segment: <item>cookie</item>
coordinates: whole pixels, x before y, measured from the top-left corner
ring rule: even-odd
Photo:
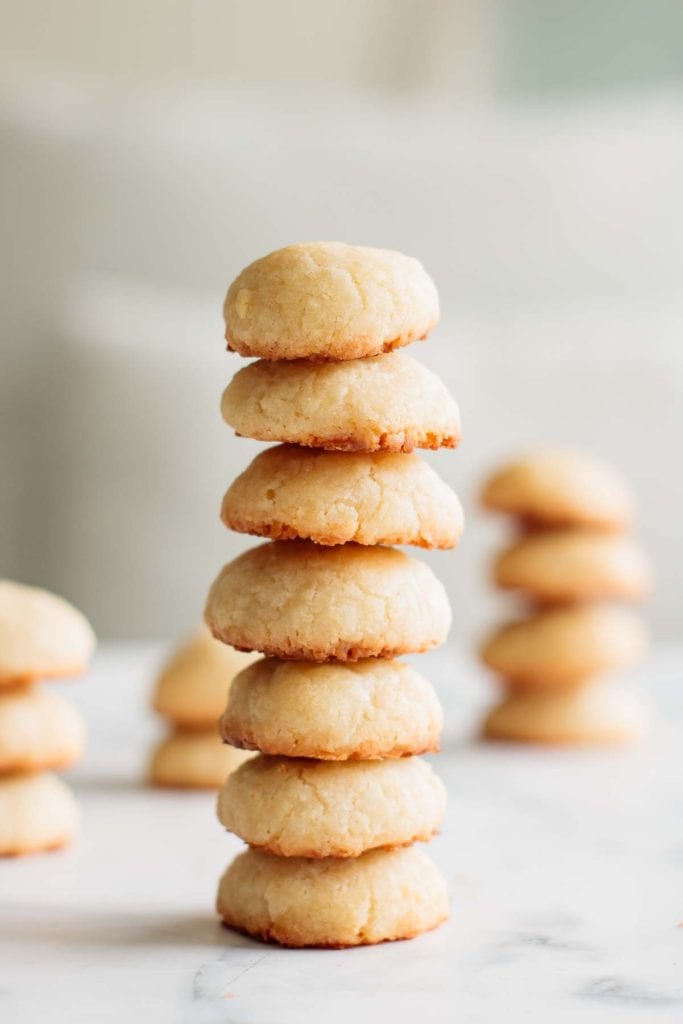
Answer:
[[[610,530],[620,530],[630,525],[634,517],[634,497],[628,486],[612,467],[584,453],[563,449],[537,451],[506,465],[490,477],[483,490],[482,499],[484,506],[490,509],[515,515],[532,524],[563,526],[590,526]]]
[[[223,825],[251,845],[285,857],[356,857],[368,849],[393,847],[431,838],[438,828],[445,812],[446,788],[426,762],[418,758],[346,762],[315,761],[259,755],[243,765],[229,777],[218,796],[218,817]]]
[[[357,546],[322,547],[307,541],[275,541],[253,548],[225,566],[209,591],[205,617],[214,637],[241,650],[257,650],[270,656],[296,660],[329,661],[353,661],[368,657],[393,657],[404,653],[424,651],[445,641],[452,618],[445,590],[426,565],[393,548]]]
[[[60,696],[33,687],[27,688],[8,689],[0,692],[0,774],[67,768],[82,755],[85,739],[85,725],[79,712]]]
[[[280,858],[259,850],[249,849],[234,860],[220,880],[216,909],[226,925],[259,939],[293,947],[312,946],[334,948],[373,944],[385,941],[412,938],[437,926],[448,917],[448,895],[445,881],[426,853],[417,846],[403,849],[370,851],[355,859],[328,859]]]
[[[394,251],[348,245],[338,242],[318,242],[290,245],[253,262],[243,270],[229,288],[224,307],[228,348],[244,355],[275,360],[308,359],[325,360],[345,360],[377,355],[426,337],[439,318],[438,296],[434,283],[417,260]]]
[[[328,452],[294,446],[276,446],[261,453],[233,483],[223,501],[221,516],[225,525],[236,531],[279,539],[309,539],[319,544],[334,545],[354,542],[366,545],[413,545],[429,548],[452,548],[457,545],[464,527],[463,511],[458,498],[429,465],[415,455],[383,452],[365,453]]]
[[[641,739],[649,730],[649,715],[643,701],[623,686],[601,681],[574,689],[551,692],[512,692],[488,713],[484,726],[484,736],[491,739],[547,744],[617,744],[635,742]]]
[[[651,572],[649,562],[639,545],[629,537],[595,530],[570,528],[570,529],[534,532],[522,538],[501,553],[494,564],[493,577],[498,587],[524,590],[537,600],[549,603],[610,599],[637,601],[647,596],[651,585]]]
[[[220,726],[222,737],[233,746],[258,750],[265,754],[332,760],[391,758],[438,751],[443,715],[438,699],[431,684],[409,666],[400,662],[371,659],[349,664],[321,664],[263,659],[248,667],[235,678]]]
[[[85,671],[95,646],[95,637],[85,617],[65,600],[47,591],[6,580],[0,580],[0,687],[27,683],[39,678],[51,678],[75,676]]]
[[[172,734],[158,744],[152,756],[149,768],[149,779],[152,784],[160,787],[184,789],[217,789],[221,787],[230,773],[252,755],[229,746],[223,743],[214,726],[214,730],[207,732],[180,732]]]
[[[403,353],[390,353],[386,355],[337,363],[316,363],[305,360],[275,363],[263,360],[248,365],[237,373],[222,395],[222,413],[225,420],[240,435],[265,441],[277,441],[330,450],[411,452],[415,448],[455,447],[460,439],[460,423],[457,405],[442,382],[424,366]]]
[[[539,689],[575,686],[595,675],[628,668],[639,661],[647,647],[647,633],[640,619],[625,609],[599,605],[588,605],[544,610],[528,619],[508,624],[496,629],[484,645],[482,652],[483,661],[511,685],[517,688]]]
[[[205,627],[191,637],[174,652],[161,670],[154,690],[152,702],[155,710],[174,724],[186,730],[194,729],[215,731],[217,722],[225,707],[228,691],[234,676],[251,662],[254,658],[214,639]]]
[[[72,841],[78,822],[78,809],[71,791],[59,778],[49,774],[10,775],[0,778],[0,856],[14,856],[60,848]]]

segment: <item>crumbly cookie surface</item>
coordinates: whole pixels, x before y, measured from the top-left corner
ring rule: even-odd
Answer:
[[[250,849],[236,858],[221,879],[217,901],[218,913],[227,925],[264,941],[274,941],[286,946],[339,948],[411,938],[435,927],[448,917],[448,895],[445,881],[426,853],[417,846],[402,849],[370,851],[357,858],[317,860],[275,857],[263,851]]]
[[[377,659],[341,664],[337,663],[321,664],[263,659],[250,666],[235,678],[221,723],[221,735],[230,744],[272,755],[330,760],[366,760],[438,751],[443,717],[441,707],[432,685],[407,664]]]
[[[462,506],[454,493],[425,461],[413,454],[379,452],[371,453],[328,452],[283,444],[263,451],[234,482],[223,499],[221,517],[226,526],[237,531],[278,539],[310,539],[319,544],[334,545],[355,542],[365,545],[392,544],[414,545],[429,548],[451,548],[457,545],[464,527]]]
[[[338,242],[292,244],[257,260],[244,269],[229,288],[224,306],[227,346],[242,355],[277,360],[304,358],[323,360],[345,360],[382,354],[425,337],[439,319],[438,297],[434,283],[417,260],[394,251],[348,245]]]
[[[393,548],[359,546],[354,544],[327,548],[305,541],[275,541],[251,549],[224,567],[209,591],[205,619],[215,637],[242,650],[256,650],[270,656],[295,660],[330,661],[354,661],[368,657],[393,657],[404,653],[424,651],[445,641],[452,616],[444,588],[425,564]]]
[[[458,407],[441,380],[424,366],[407,355],[397,352],[371,358],[319,364],[304,360],[277,363],[261,360],[246,366],[237,373],[222,395],[222,413],[225,420],[240,435],[266,441],[276,441],[329,450],[410,452],[416,448],[455,447],[460,439],[460,421]]]
[[[380,847],[389,848],[431,838],[440,825],[445,810],[446,796],[444,785],[427,763],[419,758],[350,762],[315,761],[259,755],[243,765],[228,778],[219,795],[218,816],[224,826],[252,845],[284,857],[356,857],[367,850]]]

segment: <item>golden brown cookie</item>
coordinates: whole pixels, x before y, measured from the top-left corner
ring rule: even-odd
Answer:
[[[484,736],[491,739],[546,744],[617,744],[637,742],[647,733],[649,726],[649,715],[643,701],[623,686],[599,680],[574,689],[547,692],[512,692],[490,711],[484,723]]]
[[[620,530],[631,524],[634,516],[634,498],[628,486],[612,467],[587,454],[567,449],[548,449],[531,453],[504,466],[490,477],[484,487],[482,497],[483,505],[490,509],[514,515],[532,524],[555,526],[590,526],[610,530]]]
[[[152,784],[161,787],[183,789],[220,789],[230,773],[252,755],[223,743],[215,726],[211,732],[179,732],[171,735],[159,743],[153,753],[149,769],[149,779]]]
[[[535,532],[523,537],[500,554],[494,564],[493,574],[496,584],[503,588],[523,590],[542,603],[557,603],[593,600],[614,600],[637,601],[646,597],[651,587],[651,572],[648,560],[639,545],[629,537],[597,530],[576,528]]]
[[[0,686],[14,686],[42,678],[68,677],[80,674],[86,669],[95,647],[95,637],[84,616],[63,599],[47,591],[6,580],[0,580]]]
[[[205,730],[215,733],[218,719],[224,710],[229,689],[234,676],[254,660],[254,656],[237,651],[233,648],[214,639],[207,628],[203,627],[176,649],[162,668],[157,680],[153,696],[153,708],[174,724],[186,730],[192,729]]]
[[[280,858],[257,849],[249,849],[234,860],[221,879],[217,901],[217,909],[225,924],[262,940],[295,947],[310,946],[338,948],[411,938],[437,926],[448,917],[448,895],[445,881],[425,852],[417,846],[389,851],[374,850],[354,859],[328,859]]]
[[[439,318],[438,296],[434,283],[417,260],[394,251],[330,242],[292,244],[251,263],[229,287],[224,307],[227,347],[244,355],[276,360],[300,359],[344,360],[377,355],[426,337]]]
[[[443,718],[440,704],[431,684],[408,665],[400,662],[372,659],[351,663],[282,662],[275,659],[263,659],[248,667],[235,678],[221,723],[221,734],[228,743],[272,755],[337,760],[387,758],[438,751]]]
[[[356,857],[368,849],[393,847],[431,838],[438,828],[445,812],[446,792],[443,784],[426,762],[418,758],[339,762],[258,756],[244,764],[228,778],[219,795],[218,816],[223,825],[251,845],[284,857]]]
[[[57,849],[66,845],[72,841],[78,824],[78,809],[70,789],[56,776],[46,773],[42,774],[18,774],[3,776],[0,780],[0,856],[15,856]]]
[[[294,446],[276,446],[261,453],[234,482],[226,494],[222,506],[222,520],[230,529],[277,539],[309,539],[323,545],[337,545],[353,541],[364,545],[415,545],[427,548],[451,548],[457,545],[464,527],[463,511],[457,497],[426,462],[415,455],[382,452],[368,453],[328,452]]]
[[[85,727],[81,714],[62,697],[35,687],[0,690],[0,774],[63,769],[74,763],[82,754],[85,741]]]
[[[426,650],[445,641],[451,621],[450,607],[443,587],[425,564],[391,548],[358,546],[322,547],[306,541],[275,541],[251,549],[224,567],[209,592],[205,618],[215,637],[239,649],[260,651],[270,656],[287,659],[321,661],[353,661],[368,657],[389,657]]]
[[[599,605],[587,605],[545,610],[527,619],[511,623],[495,630],[484,645],[482,655],[484,662],[511,685],[517,688],[540,689],[575,686],[596,675],[627,668],[638,662],[647,647],[647,633],[640,619],[625,609]]]
[[[274,362],[263,360],[249,364],[237,373],[223,394],[222,413],[225,420],[240,435],[266,441],[277,441],[330,450],[411,452],[415,448],[455,447],[460,440],[460,419],[457,405],[439,378],[425,367],[405,354],[396,352],[380,356],[334,363],[315,363],[310,361]]]

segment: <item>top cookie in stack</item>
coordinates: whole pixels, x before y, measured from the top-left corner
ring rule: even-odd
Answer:
[[[230,528],[271,539],[225,566],[210,591],[205,617],[215,637],[240,649],[261,651],[268,658],[238,676],[222,725],[225,741],[259,751],[261,755],[235,773],[219,797],[219,820],[253,847],[229,868],[220,885],[218,907],[225,922],[248,933],[293,945],[346,946],[412,936],[438,924],[447,914],[446,886],[431,862],[410,843],[431,837],[443,816],[446,795],[439,779],[416,755],[437,749],[442,715],[431,685],[404,665],[384,659],[427,650],[445,640],[452,616],[443,587],[425,565],[386,545],[403,544],[451,549],[460,540],[464,517],[456,495],[412,450],[456,446],[461,435],[457,406],[439,379],[410,357],[394,350],[424,337],[439,319],[436,287],[417,261],[398,253],[328,242],[289,246],[250,265],[230,287],[225,306],[228,348],[260,360],[239,371],[223,395],[222,414],[239,435],[281,443],[258,456],[225,494],[221,517]]]

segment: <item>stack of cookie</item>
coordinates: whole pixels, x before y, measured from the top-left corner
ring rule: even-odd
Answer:
[[[289,246],[247,267],[229,289],[225,309],[229,348],[260,360],[239,371],[223,395],[222,415],[239,435],[282,443],[261,453],[231,487],[223,502],[222,519],[231,529],[271,538],[225,566],[210,591],[205,617],[215,637],[230,645],[267,655],[236,677],[221,727],[227,743],[261,752],[230,776],[219,797],[220,822],[250,844],[223,875],[217,905],[224,922],[251,935],[293,946],[349,946],[410,937],[435,926],[448,915],[445,881],[414,841],[431,839],[445,810],[445,787],[418,754],[438,750],[442,713],[431,684],[395,656],[426,650],[445,641],[452,617],[444,589],[426,565],[387,545],[453,548],[464,527],[458,498],[412,450],[456,446],[460,432],[457,406],[440,381],[412,358],[392,350],[426,336],[439,317],[435,286],[417,261],[393,252],[328,243]]]
[[[166,720],[170,727],[170,734],[158,743],[152,754],[149,769],[150,783],[161,787],[191,789],[218,789],[232,771],[250,755],[227,746],[222,742],[218,730],[218,721],[224,709],[229,689],[235,675],[255,658],[215,641],[206,627],[202,628],[173,653],[158,675],[152,698],[153,709]]]
[[[40,679],[72,677],[86,670],[95,645],[95,637],[85,618],[64,600],[46,591],[3,580],[0,584],[0,856],[7,856],[55,849],[70,843],[78,822],[77,806],[69,788],[50,772],[70,767],[80,756],[84,746],[85,730],[82,718],[72,706],[60,696],[43,691],[35,683]]]
[[[520,536],[494,561],[493,578],[498,587],[515,591],[533,604],[531,615],[493,631],[482,650],[483,661],[502,679],[507,693],[485,720],[484,732],[489,738],[544,743],[619,743],[639,739],[648,722],[641,700],[610,677],[638,662],[648,641],[642,621],[622,604],[642,600],[650,589],[651,575],[647,558],[627,532],[633,521],[634,501],[629,489],[612,468],[578,452],[550,449],[506,465],[486,482],[482,501],[487,508],[513,516]]]

